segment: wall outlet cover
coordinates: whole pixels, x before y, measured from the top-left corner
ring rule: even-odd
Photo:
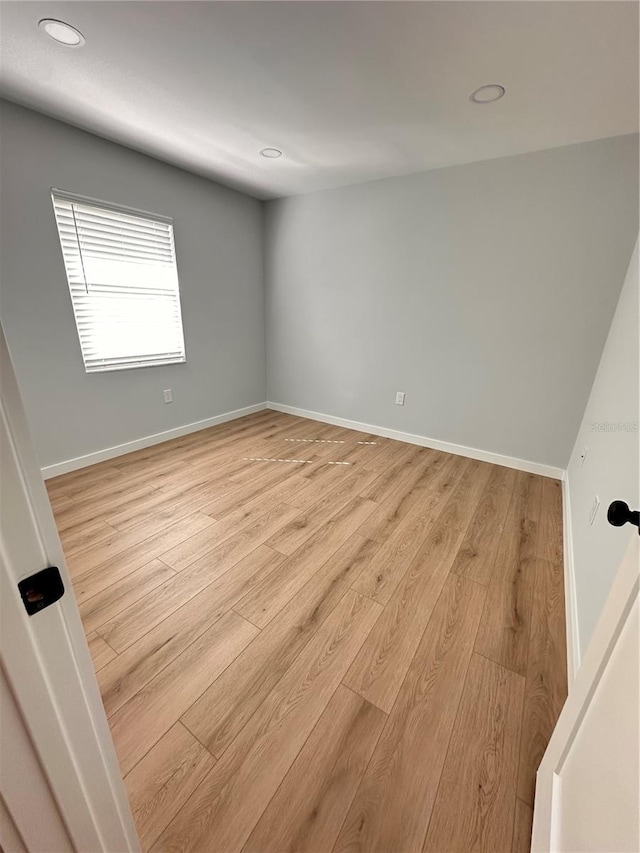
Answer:
[[[165,403],[171,403],[173,398],[172,397],[172,389],[167,389],[163,391],[164,404]]]
[[[403,406],[405,402],[405,392],[399,391],[396,394],[395,401],[396,405],[398,405]]]

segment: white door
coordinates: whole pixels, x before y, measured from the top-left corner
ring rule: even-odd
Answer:
[[[54,850],[59,853],[73,850],[65,825],[40,764],[34,747],[3,671],[0,667],[0,834],[1,849],[7,853],[20,853],[27,850],[31,853],[43,853]]]
[[[3,744],[0,808],[0,843],[6,851],[67,851],[123,853],[140,850],[74,596],[40,470],[29,439],[28,430],[5,340],[0,328],[0,413],[1,507],[0,542],[1,669],[0,690]],[[67,592],[59,601],[28,617],[18,590],[19,581],[51,565],[58,567]]]
[[[638,853],[640,846],[639,656],[640,640],[639,628],[640,606],[638,595],[640,562],[640,537],[621,528],[620,535],[630,535],[629,547],[593,636],[539,768],[537,778],[532,846],[533,853],[584,853]]]

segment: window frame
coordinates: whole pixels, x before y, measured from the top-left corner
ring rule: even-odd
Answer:
[[[50,191],[59,246],[61,252],[76,329],[77,337],[86,374],[103,373],[184,364],[187,360],[183,316],[173,218],[163,215],[83,195],[52,187]],[[67,264],[67,256],[63,245],[56,207],[56,200],[94,207],[104,211],[147,220],[168,226],[176,286],[174,297],[179,319],[181,348],[181,356],[168,358],[160,356],[149,362],[135,361],[133,355],[131,363],[117,364],[112,363],[102,364],[87,364],[78,318],[76,300],[72,289],[73,284]],[[81,257],[80,243],[78,243],[78,249]]]

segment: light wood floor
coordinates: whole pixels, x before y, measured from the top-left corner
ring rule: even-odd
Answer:
[[[528,851],[536,768],[566,694],[560,483],[553,480],[273,412],[266,411],[50,480],[48,486],[142,845],[145,850],[272,853],[291,851],[386,853]]]

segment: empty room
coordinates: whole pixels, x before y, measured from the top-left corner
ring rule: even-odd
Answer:
[[[638,1],[482,0],[122,0],[0,2],[0,266],[2,449],[0,556],[0,846],[5,853],[178,853],[627,853],[640,853],[639,719],[640,407]]]

